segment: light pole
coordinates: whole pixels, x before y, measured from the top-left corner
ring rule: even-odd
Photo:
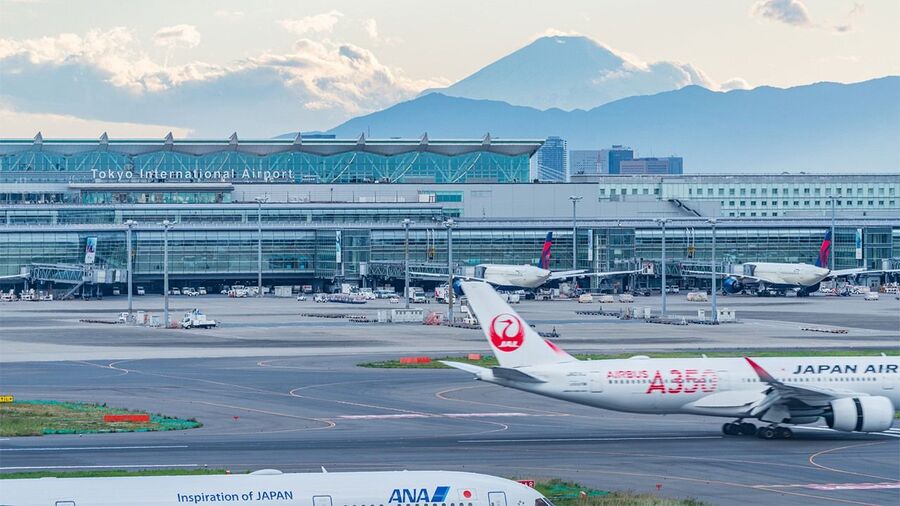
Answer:
[[[717,306],[717,280],[716,257],[716,226],[717,220],[714,218],[707,220],[711,224],[712,236],[711,270],[711,300],[712,312],[711,319],[713,323],[718,323]]]
[[[413,221],[407,218],[402,221],[405,231],[404,269],[404,284],[405,308],[409,310],[409,271],[408,267],[409,263],[409,228]]]
[[[452,230],[455,224],[454,219],[450,218],[443,222],[443,225],[447,228],[448,254],[448,286],[447,290],[448,308],[448,319],[450,324],[452,324],[454,320],[453,309],[454,302],[453,279],[452,244]]]
[[[262,240],[261,217],[261,210],[262,204],[268,201],[268,196],[263,196],[261,197],[256,197],[255,199],[258,205],[258,211],[257,216],[258,220],[257,240],[258,252],[258,292],[257,297],[262,298]]]
[[[130,219],[123,223],[127,226],[126,235],[127,275],[128,314],[130,319],[133,309],[132,278],[132,272],[133,268],[132,263],[132,229],[136,222]]]
[[[164,328],[168,328],[169,324],[169,290],[168,267],[168,231],[174,224],[168,220],[164,220],[162,223],[163,228],[164,248],[164,260],[163,264],[164,284]]]
[[[661,218],[656,221],[661,225],[662,233],[661,265],[661,316],[666,318],[667,312],[667,297],[666,290],[667,292],[666,267],[666,225],[669,219]]]
[[[576,244],[577,243],[576,236],[576,210],[577,202],[584,198],[582,196],[571,195],[568,197],[572,202],[572,207],[573,211],[572,216],[572,234],[573,239],[572,250],[573,255],[572,264],[572,269],[576,271],[577,267]]]

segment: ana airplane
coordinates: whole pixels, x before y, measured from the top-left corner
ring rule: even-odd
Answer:
[[[809,424],[824,419],[828,427],[839,431],[880,432],[891,428],[895,412],[900,406],[900,357],[699,358],[693,359],[652,359],[640,356],[622,360],[580,361],[540,336],[486,283],[464,282],[461,286],[499,363],[499,367],[489,368],[449,361],[444,364],[475,374],[476,379],[575,403],[618,411],[655,414],[690,414],[735,418],[721,428],[726,435],[756,435],[765,439],[794,437],[788,425]],[[744,420],[758,420],[767,424],[758,428],[754,423]]]
[[[717,274],[725,277],[721,284],[724,293],[739,293],[755,285],[757,295],[766,295],[772,290],[782,293],[787,290],[796,290],[798,296],[806,296],[818,290],[821,282],[827,279],[870,273],[896,272],[896,270],[868,270],[861,268],[834,270],[827,268],[831,251],[831,233],[829,229],[826,234],[814,264],[798,263],[749,262],[735,267],[740,272],[722,272]],[[699,275],[710,275],[701,271],[687,271],[688,274]]]
[[[475,276],[455,276],[456,279],[463,281],[478,281],[485,282],[502,289],[532,289],[540,287],[549,281],[580,277],[605,277],[623,274],[631,274],[640,271],[590,272],[584,269],[553,271],[549,270],[552,242],[552,232],[548,232],[541,254],[538,265],[480,264],[475,267]],[[447,275],[421,272],[411,272],[412,275],[423,278],[429,278],[447,280]]]
[[[159,476],[147,477],[5,479],[0,491],[0,504],[21,506],[146,505],[154,506],[216,503],[321,506],[334,506],[379,504],[388,506],[448,504],[462,506],[554,506],[551,502],[535,490],[520,483],[492,476],[461,472],[417,471],[285,474],[274,470],[264,470],[245,475]]]

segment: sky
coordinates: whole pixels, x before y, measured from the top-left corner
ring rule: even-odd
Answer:
[[[447,86],[546,34],[584,34],[636,62],[679,62],[700,70],[713,88],[723,90],[765,85],[787,87],[821,81],[853,82],[900,73],[900,3],[895,0],[762,0],[482,1],[425,2],[408,0],[378,1],[156,1],[152,2],[37,0],[0,0],[0,137],[32,137],[39,129],[45,137],[97,138],[104,130],[114,137],[162,137],[170,130],[177,136],[225,138],[234,130],[244,137],[268,137],[294,130],[325,130],[355,116],[379,110],[417,95],[422,90]]]

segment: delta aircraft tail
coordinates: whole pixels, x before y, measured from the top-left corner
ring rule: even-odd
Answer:
[[[829,268],[829,257],[831,253],[832,240],[831,231],[827,230],[821,245],[815,263],[815,267]]]
[[[549,341],[545,340],[520,317],[496,292],[489,284],[481,282],[462,282],[460,286],[468,299],[468,303],[480,323],[483,332],[493,352],[502,368],[515,368],[527,366],[554,364],[576,361],[576,359]]]
[[[548,232],[544,243],[542,249],[538,267],[546,270],[550,270],[550,262],[552,242],[552,231]]]

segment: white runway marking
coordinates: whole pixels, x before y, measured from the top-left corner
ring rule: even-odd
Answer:
[[[0,467],[0,470],[5,470],[9,471],[18,470],[42,470],[65,469],[110,469],[133,468],[172,468],[177,467],[181,468],[196,467],[201,467],[197,464],[152,464],[142,465],[125,464],[121,465],[91,465],[69,466],[28,466],[6,467]]]
[[[422,413],[387,414],[375,415],[345,415],[339,416],[336,418],[347,420],[368,420],[391,419],[410,419],[433,418],[479,418],[502,417],[564,416],[567,415],[542,415],[514,412],[498,412],[494,413],[438,413],[434,414]]]
[[[152,445],[150,446],[112,446],[104,447],[100,446],[90,447],[43,447],[21,448],[0,448],[0,452],[33,451],[72,451],[95,450],[120,450],[143,449],[163,449],[188,448],[188,445]]]
[[[860,434],[879,435],[897,438],[900,438],[900,428],[892,428],[884,432],[857,433]],[[805,430],[814,430],[831,432],[837,434],[846,433],[842,431],[837,431],[833,429],[825,427],[796,427],[796,429]]]
[[[660,436],[658,437],[621,437],[599,438],[543,438],[521,439],[493,439],[471,440],[459,440],[458,443],[520,443],[543,442],[587,442],[618,441],[637,441],[646,440],[650,441],[661,440],[691,440],[720,439],[724,436]]]

